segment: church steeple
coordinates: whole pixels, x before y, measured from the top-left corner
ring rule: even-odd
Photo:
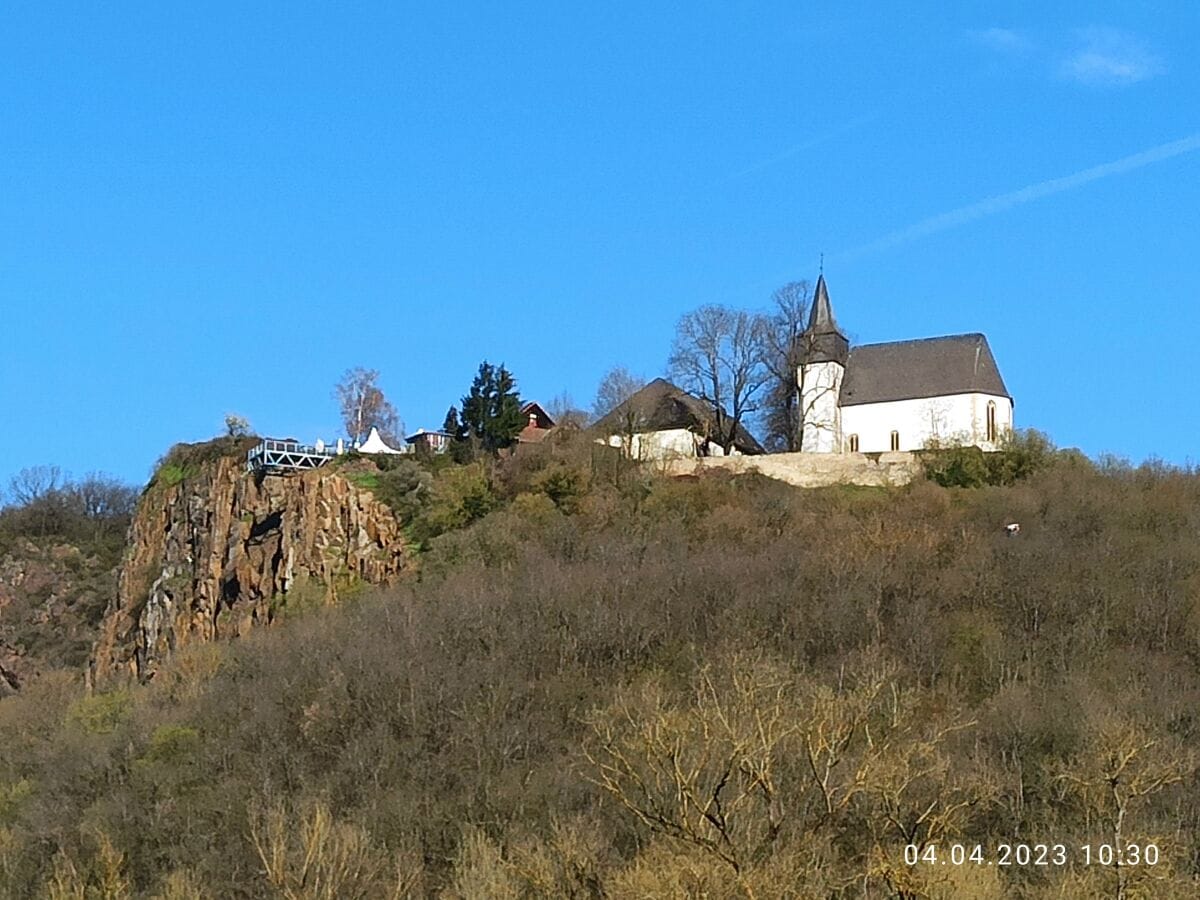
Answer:
[[[844,366],[848,358],[849,348],[848,340],[837,327],[823,273],[818,278],[811,307],[808,326],[802,336],[803,346],[803,359],[804,363],[836,362]]]
[[[836,324],[823,272],[819,276],[814,293],[807,327],[800,337],[800,363],[797,368],[797,383],[801,405],[801,434],[800,451],[805,452],[842,452],[840,394],[849,354],[849,343]]]
[[[808,331],[813,332],[826,330],[830,328],[836,331],[836,323],[834,319],[825,280],[823,274],[819,275],[810,312]]]

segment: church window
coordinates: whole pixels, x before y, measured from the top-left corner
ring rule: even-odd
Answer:
[[[900,451],[900,436],[898,431],[892,431],[890,438],[890,449],[893,451]]]
[[[859,452],[859,437],[856,433],[849,436],[849,452]]]
[[[989,401],[987,406],[986,421],[986,439],[990,442],[996,442],[997,436],[996,405],[994,401]]]

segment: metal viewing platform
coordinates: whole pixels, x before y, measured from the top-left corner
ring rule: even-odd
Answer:
[[[323,466],[337,455],[337,448],[318,442],[316,446],[304,445],[294,440],[265,439],[248,451],[245,469],[250,473],[258,472],[275,473],[314,469]]]

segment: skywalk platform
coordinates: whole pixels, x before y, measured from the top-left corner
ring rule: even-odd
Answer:
[[[265,439],[248,451],[245,469],[248,473],[265,472],[269,474],[308,470],[322,467],[337,455],[337,448],[319,443],[314,446],[306,445],[294,440]]]

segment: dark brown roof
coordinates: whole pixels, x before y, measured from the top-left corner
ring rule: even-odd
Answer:
[[[688,429],[703,435],[713,417],[711,408],[703,401],[662,378],[658,378],[648,384],[593,424],[589,430],[603,435],[622,434],[633,417],[638,432],[659,431],[680,428]],[[766,451],[743,425],[739,424],[734,442],[736,449],[745,454],[760,454]]]
[[[552,428],[556,424],[554,420],[539,403],[531,401],[524,404],[521,408],[521,413],[527,417],[531,415],[536,416],[539,428],[547,429]]]
[[[517,441],[521,443],[540,443],[555,425],[554,421],[538,403],[530,401],[521,406],[521,412],[527,419],[527,423],[517,436]]]
[[[850,352],[840,397],[840,406],[847,406],[976,392],[1010,398],[985,336],[980,332],[918,340],[872,344],[854,347]]]

